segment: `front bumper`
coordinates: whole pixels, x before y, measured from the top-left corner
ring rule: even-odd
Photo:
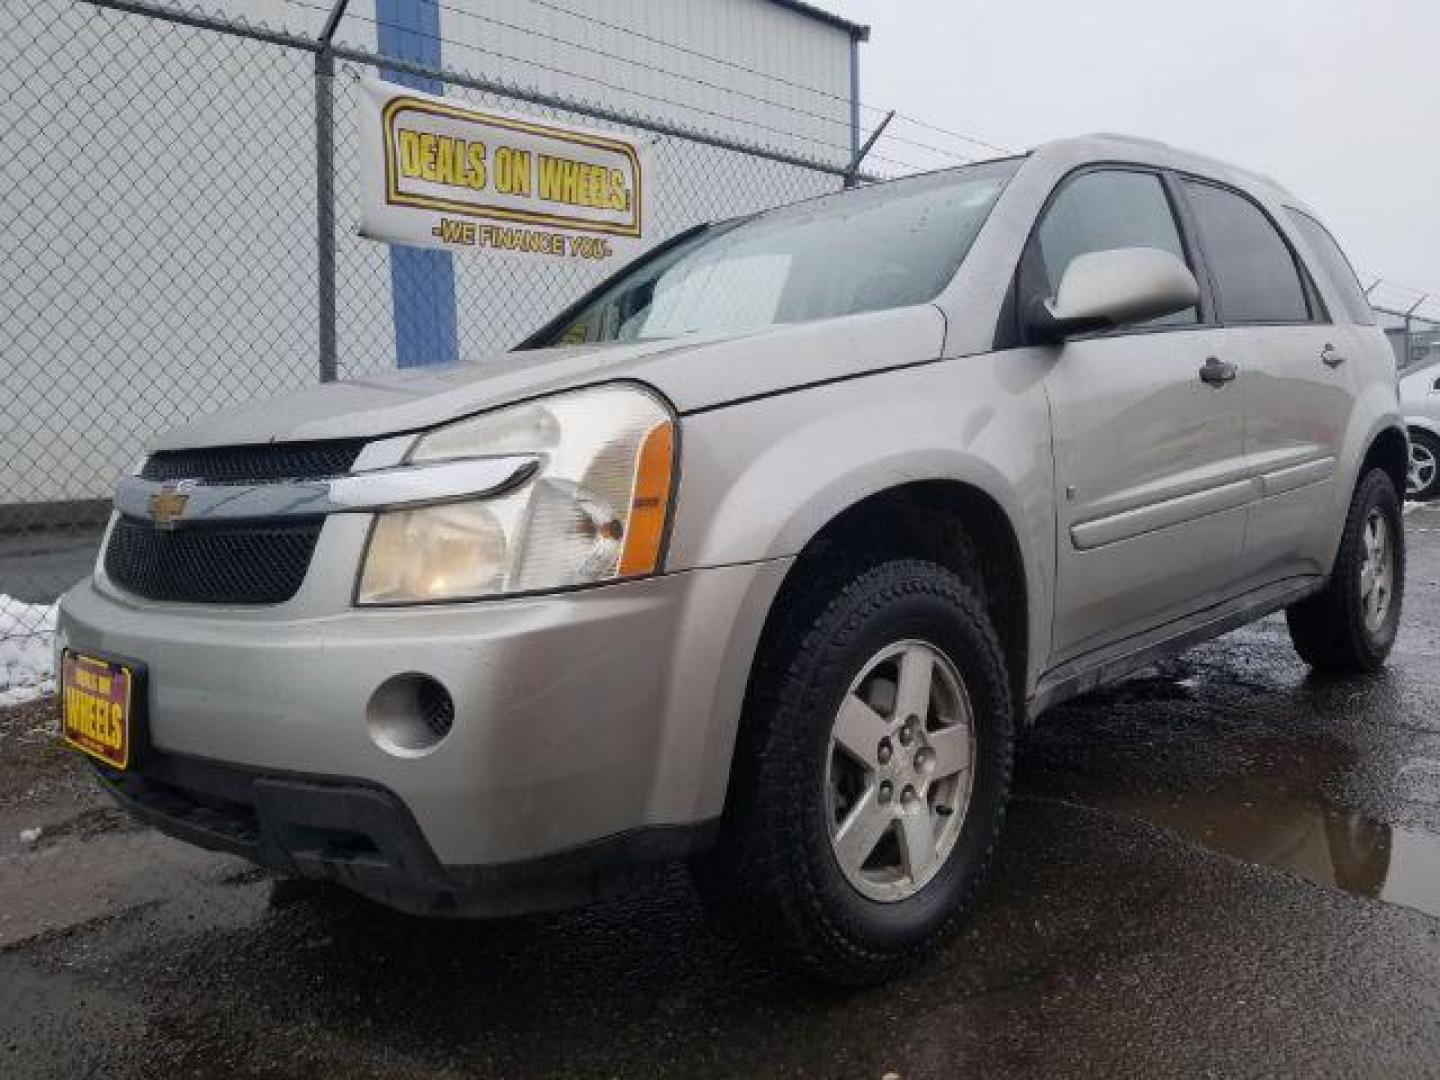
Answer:
[[[387,855],[387,890],[418,884],[428,893],[458,892],[494,879],[501,866],[559,859],[587,868],[619,854],[687,848],[722,811],[730,754],[749,667],[764,617],[789,563],[780,561],[678,573],[558,595],[414,608],[354,609],[335,614],[227,609],[133,601],[108,585],[84,581],[62,601],[57,644],[140,661],[148,668],[144,720],[152,753],[137,763],[135,785],[167,784],[192,798],[226,797],[213,789],[217,768],[249,780],[245,799],[257,832],[246,856],[299,873],[336,877],[283,838],[301,836],[273,811],[275,792],[297,784],[307,808],[329,796],[336,810],[299,826],[330,829],[330,817],[384,811],[387,824],[366,842]],[[366,708],[377,686],[404,673],[422,673],[442,682],[455,702],[454,727],[436,747],[422,753],[389,751],[370,737]],[[107,775],[107,785],[151,819],[167,817],[161,804]],[[169,830],[211,846],[226,846],[190,831],[182,813]],[[186,783],[173,783],[176,762],[187,772]]]
[[[712,840],[716,823],[639,829],[552,855],[493,866],[445,866],[440,863],[408,809],[393,793],[364,781],[251,770],[152,751],[138,770],[121,772],[95,762],[92,766],[102,786],[125,808],[164,833],[208,849],[232,853],[282,873],[340,884],[400,911],[429,916],[491,917],[567,907],[613,896],[649,879],[663,863],[704,849]]]

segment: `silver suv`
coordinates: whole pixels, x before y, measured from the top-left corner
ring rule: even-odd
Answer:
[[[683,233],[628,267],[509,353],[471,364],[314,389],[208,418],[163,438],[119,489],[95,575],[65,596],[59,624],[66,739],[88,753],[108,790],[163,831],[297,875],[334,880],[405,911],[483,917],[601,897],[683,856],[714,907],[803,971],[844,984],[880,980],[935,946],[975,896],[995,848],[1010,785],[1014,733],[1050,705],[1281,608],[1300,656],[1320,671],[1372,671],[1395,638],[1405,566],[1400,510],[1408,453],[1389,348],[1342,253],[1314,215],[1268,179],[1149,142],[1101,136],[1051,144],[1028,155],[869,187]]]

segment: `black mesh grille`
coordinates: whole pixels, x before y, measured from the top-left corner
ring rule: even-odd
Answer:
[[[444,737],[453,726],[454,712],[453,700],[447,691],[437,682],[427,679],[421,683],[419,690],[419,704],[423,720],[437,737]]]
[[[337,475],[349,471],[363,446],[363,440],[320,441],[162,451],[151,456],[142,467],[141,477],[154,480],[198,479],[214,484],[246,484]]]
[[[273,604],[290,599],[302,585],[324,518],[302,518],[218,526],[183,527],[175,530],[158,529],[148,522],[124,517],[118,519],[105,555],[105,571],[117,585],[152,600],[231,604]]]

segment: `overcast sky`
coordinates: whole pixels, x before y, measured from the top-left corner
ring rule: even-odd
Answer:
[[[872,27],[872,39],[861,47],[861,99],[1018,149],[1055,137],[1098,131],[1144,135],[1212,154],[1269,174],[1320,211],[1345,245],[1367,286],[1376,275],[1440,295],[1440,0],[917,0],[819,0],[821,5]],[[917,139],[943,138],[911,128],[898,130]],[[1392,304],[1408,295],[1398,288],[1383,295]]]

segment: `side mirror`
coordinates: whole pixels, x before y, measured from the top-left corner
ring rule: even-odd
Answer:
[[[1065,270],[1054,299],[1034,301],[1026,315],[1031,341],[1055,345],[1075,335],[1144,322],[1182,311],[1199,303],[1199,287],[1193,274],[1179,258],[1169,252],[1152,248],[1135,247],[1087,253],[1074,258]]]

